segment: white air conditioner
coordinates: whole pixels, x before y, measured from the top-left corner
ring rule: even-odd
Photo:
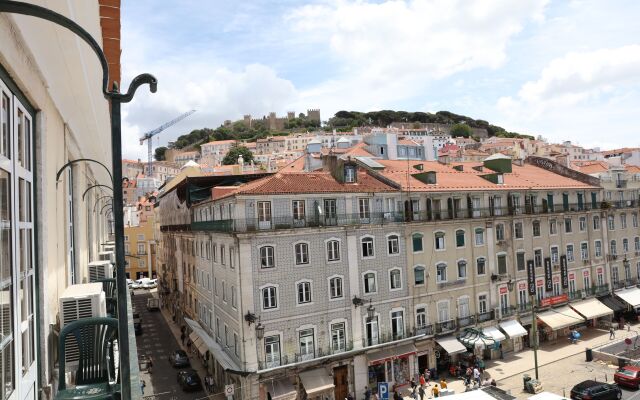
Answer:
[[[98,253],[98,259],[101,261],[110,261],[110,262],[115,264],[115,253],[112,251],[103,251]]]
[[[110,260],[106,260],[102,261],[93,261],[88,264],[88,274],[89,282],[95,282],[102,279],[113,278],[113,266]]]
[[[105,294],[101,283],[90,283],[84,284],[70,285],[59,298],[59,305],[60,327],[61,329],[70,323],[84,318],[97,317],[106,317],[106,303]],[[72,335],[67,337],[65,348],[67,367],[72,366],[77,366],[79,351],[75,339]]]

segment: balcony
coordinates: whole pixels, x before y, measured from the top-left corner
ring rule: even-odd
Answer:
[[[493,310],[486,312],[482,313],[478,313],[477,318],[478,323],[489,321],[494,319],[494,311]]]
[[[422,335],[429,336],[433,336],[434,332],[434,325],[432,324],[426,324],[426,325],[414,328],[414,336],[418,336]]]
[[[597,285],[593,286],[591,290],[592,294],[597,296],[607,294],[609,291],[609,285],[607,284],[603,284],[605,285]]]
[[[522,303],[517,306],[517,312],[520,316],[521,315],[527,314],[532,311],[532,303],[528,302],[529,303]]]
[[[621,189],[627,188],[627,180],[616,180],[616,188]]]
[[[502,318],[500,319],[505,318],[515,315],[517,311],[517,308],[514,306],[507,306],[509,307],[499,308],[501,317]]]
[[[588,297],[587,293],[581,290],[575,290],[577,291],[569,292],[568,291],[568,296],[570,301],[579,300],[583,299],[584,297]]]
[[[469,315],[471,316],[461,317],[457,318],[457,324],[458,328],[462,328],[476,324],[475,323],[475,316],[473,315]]]
[[[452,332],[456,330],[456,320],[447,320],[449,321],[437,322],[435,324],[435,330],[436,334],[440,334],[445,333]]]

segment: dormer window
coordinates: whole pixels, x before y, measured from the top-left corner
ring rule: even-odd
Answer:
[[[356,181],[356,170],[355,166],[349,165],[344,167],[344,175],[345,183],[355,183]]]
[[[504,177],[502,173],[499,173],[496,175],[497,179],[497,184],[504,184]]]

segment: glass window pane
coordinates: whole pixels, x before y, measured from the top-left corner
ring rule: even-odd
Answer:
[[[10,174],[0,169],[0,282],[3,282],[11,277],[11,224],[11,207],[10,200],[11,196],[10,191]]]
[[[11,154],[10,149],[11,142],[9,132],[10,104],[9,106],[10,99],[5,93],[1,93],[0,110],[0,156],[3,156],[7,158],[11,158]]]
[[[1,308],[0,313],[0,344],[4,341],[6,337],[11,336],[12,330],[12,322],[13,308],[11,292],[12,292],[12,285],[8,285],[0,291],[0,304]]]
[[[1,377],[2,381],[2,385],[0,387],[0,398],[4,399],[8,398],[13,391],[15,387],[15,375],[13,355],[13,343],[9,342],[0,352],[0,360],[2,371]]]

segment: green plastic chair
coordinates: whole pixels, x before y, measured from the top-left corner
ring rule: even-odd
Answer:
[[[102,283],[105,294],[106,300],[106,311],[110,317],[117,318],[117,307],[116,278],[106,278],[95,281]]]
[[[118,320],[113,318],[97,317],[95,318],[84,318],[66,325],[61,331],[59,341],[59,379],[58,392],[55,398],[59,400],[84,399],[96,400],[101,399],[120,399],[120,385],[110,383],[113,379],[113,341],[117,338],[118,326]],[[67,389],[65,380],[66,364],[65,344],[68,336],[75,338],[79,352],[78,366],[76,372],[76,387]]]

